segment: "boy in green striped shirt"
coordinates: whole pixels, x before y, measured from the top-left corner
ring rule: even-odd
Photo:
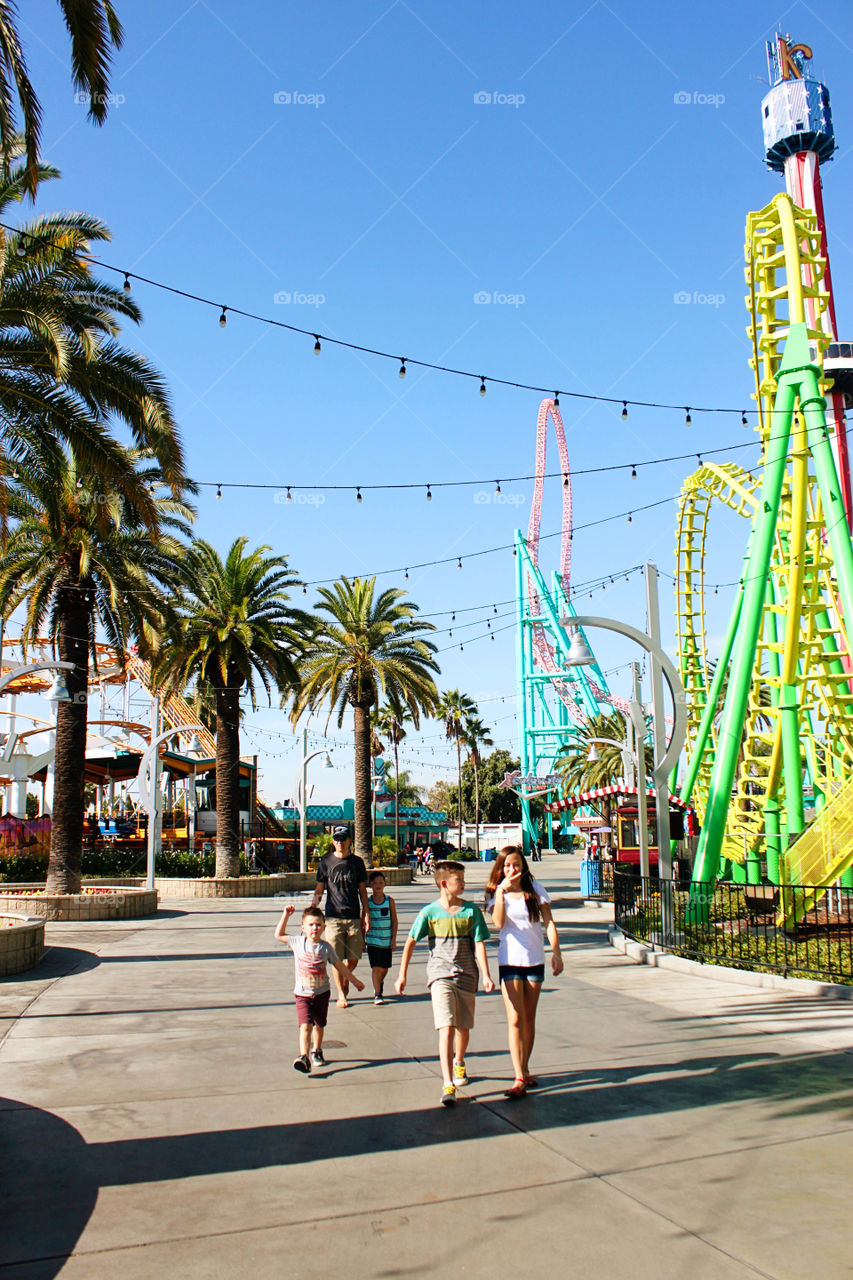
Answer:
[[[408,968],[417,941],[427,936],[430,954],[427,966],[427,975],[439,1045],[439,1055],[443,1081],[441,1104],[449,1107],[455,1102],[457,1086],[468,1084],[465,1055],[474,1018],[474,1005],[478,976],[482,976],[484,992],[491,993],[495,988],[489,972],[485,944],[489,931],[479,907],[462,899],[465,886],[465,865],[455,861],[440,861],[432,868],[440,897],[421,911],[414,921],[403,951],[400,970],[395,986],[398,995],[404,995]]]

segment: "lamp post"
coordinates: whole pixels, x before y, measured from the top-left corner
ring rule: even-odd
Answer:
[[[196,803],[196,786],[197,762],[194,758],[187,800],[187,826],[188,852],[194,855],[195,847]],[[194,732],[186,749],[186,753],[194,757],[202,751],[203,747],[196,732]]]
[[[55,748],[37,757],[23,755],[13,756],[19,737],[14,730],[12,715],[10,715],[9,732],[3,750],[3,761],[9,762],[13,780],[12,796],[8,812],[23,806],[23,817],[25,813],[26,783],[31,771],[36,771],[45,764],[50,768]],[[0,679],[0,695],[14,682],[24,676],[38,672],[52,670],[56,672],[54,680],[44,695],[51,702],[69,702],[71,698],[65,683],[63,672],[74,669],[75,664],[69,661],[45,660],[32,663],[19,665]],[[19,793],[23,787],[23,800]]]
[[[151,743],[141,758],[137,777],[140,800],[148,815],[146,880],[146,888],[154,889],[155,858],[157,850],[157,820],[161,803],[159,783],[159,760],[158,749],[160,745],[176,735],[190,731],[198,732],[200,725],[190,725],[171,728],[156,736],[152,733]],[[159,704],[159,699],[154,699],[155,703]]]
[[[325,755],[323,768],[334,769],[328,750],[320,749],[308,754],[308,731],[306,727],[303,731],[302,744],[302,757],[300,771],[296,784],[295,791],[300,818],[300,845],[299,868],[300,872],[307,872],[307,847],[306,842],[307,834],[306,830],[307,800],[306,794],[307,780],[307,767],[310,761],[321,755]]]
[[[658,634],[650,635],[626,623],[605,617],[579,616],[561,618],[561,624],[569,628],[599,628],[611,631],[633,640],[650,655],[652,675],[652,705],[654,748],[654,764],[652,772],[656,801],[659,859],[659,878],[669,880],[673,877],[670,843],[669,795],[668,778],[680,755],[686,736],[685,692],[675,667],[661,648]],[[638,786],[638,815],[641,843],[641,875],[649,876],[645,786]],[[650,625],[653,632],[657,632],[657,571],[654,565],[646,564],[646,572]],[[581,665],[595,660],[577,630],[566,659],[566,665]],[[642,744],[644,734],[639,703],[639,671],[634,663],[634,698],[630,709],[637,741]],[[668,744],[663,714],[661,676],[669,687],[673,705],[673,728]]]

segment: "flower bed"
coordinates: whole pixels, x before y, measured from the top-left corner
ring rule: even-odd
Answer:
[[[0,915],[0,977],[16,974],[32,968],[40,962],[44,953],[44,934],[45,922],[42,916],[29,916],[23,913],[3,911]]]
[[[85,887],[80,894],[59,894],[47,893],[44,885],[30,884],[0,893],[0,910],[26,911],[50,921],[92,921],[134,919],[154,914],[157,909],[157,891],[143,888],[99,886]]]

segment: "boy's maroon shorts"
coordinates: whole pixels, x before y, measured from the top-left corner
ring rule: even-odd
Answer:
[[[327,991],[309,997],[298,994],[294,996],[299,1025],[315,1025],[319,1027],[325,1027],[327,1023],[327,1016],[331,992]]]

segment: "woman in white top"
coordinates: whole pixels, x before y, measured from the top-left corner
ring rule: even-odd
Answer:
[[[563,964],[557,930],[551,912],[549,896],[543,885],[532,877],[521,846],[506,846],[499,855],[486,888],[486,904],[499,935],[498,961],[500,982],[507,1016],[509,1047],[515,1073],[514,1084],[505,1093],[509,1099],[518,1099],[539,1082],[530,1074],[530,1058],[534,1042],[536,1010],[544,977],[545,957],[543,931],[547,933],[552,952],[551,968],[555,976],[562,972]]]

